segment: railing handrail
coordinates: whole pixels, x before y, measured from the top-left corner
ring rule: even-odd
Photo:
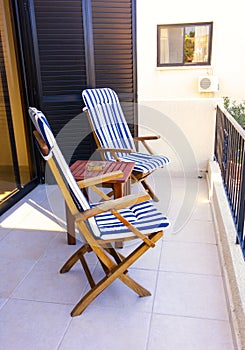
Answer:
[[[223,105],[220,103],[218,103],[218,106],[223,113],[224,113],[227,118],[232,124],[235,128],[241,135],[244,139],[245,141],[245,131],[242,127],[229,112],[225,109],[224,105]]]

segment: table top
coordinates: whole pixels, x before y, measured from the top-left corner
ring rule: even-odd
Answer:
[[[135,164],[134,162],[124,162],[102,161],[80,160],[75,161],[70,167],[72,173],[76,181],[79,181],[84,179],[102,175],[111,172],[119,170],[123,172],[123,176],[114,180],[107,181],[110,183],[123,183],[127,181],[130,176]]]

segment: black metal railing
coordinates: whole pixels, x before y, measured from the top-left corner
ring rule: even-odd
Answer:
[[[224,185],[236,228],[237,232],[237,243],[239,243],[242,249],[245,258],[245,234],[244,230],[245,210],[245,131],[223,107],[217,105],[216,121],[215,144],[215,158],[220,167]]]

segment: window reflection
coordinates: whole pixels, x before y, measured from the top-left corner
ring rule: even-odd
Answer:
[[[158,25],[158,43],[157,62],[158,66],[170,65],[181,65],[210,64],[211,56],[212,23],[207,23],[203,24],[195,24],[187,25],[183,24],[171,25]]]
[[[31,169],[31,158],[29,149],[27,143],[26,129],[24,124],[23,105],[21,89],[21,83],[19,79],[16,51],[16,47],[11,19],[11,13],[10,2],[7,0],[0,1],[0,126],[1,130],[0,145],[0,204],[13,194],[21,190],[33,177]]]

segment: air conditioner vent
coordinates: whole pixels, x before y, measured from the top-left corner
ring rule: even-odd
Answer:
[[[198,79],[198,91],[201,92],[217,92],[219,89],[219,85],[217,76],[210,76],[206,75],[208,76],[200,76]]]

